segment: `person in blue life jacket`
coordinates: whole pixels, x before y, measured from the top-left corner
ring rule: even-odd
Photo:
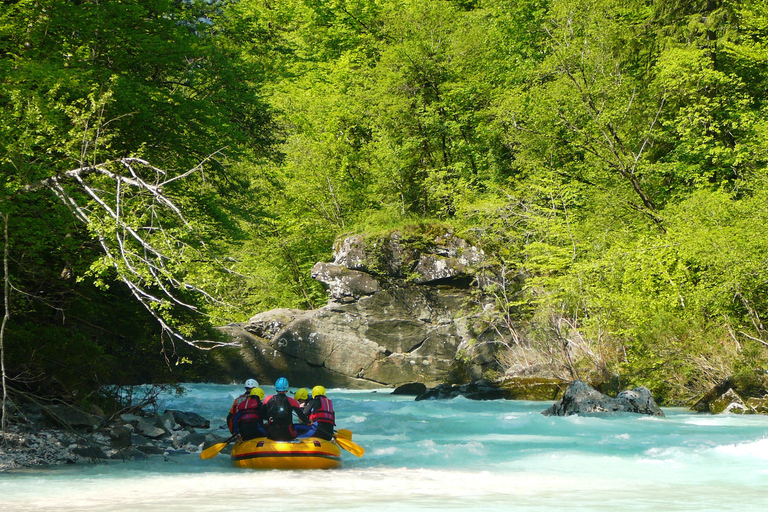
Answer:
[[[236,409],[239,404],[243,402],[250,396],[251,392],[254,388],[258,388],[258,382],[254,379],[247,379],[244,384],[245,392],[234,400],[230,410],[227,416],[226,420],[229,430],[234,434],[235,426],[233,422],[234,415],[236,414]]]
[[[263,403],[264,395],[264,391],[260,388],[253,388],[247,398],[237,404],[235,414],[232,420],[233,428],[233,434],[239,434],[243,441],[261,437],[266,437],[267,433],[263,424],[264,414],[264,407]]]
[[[272,440],[283,441],[291,440],[296,438],[296,432],[293,425],[293,414],[295,413],[302,423],[308,424],[309,420],[298,403],[295,398],[287,396],[287,392],[289,388],[288,380],[281,376],[275,383],[275,387],[276,393],[265,398],[264,403],[265,418],[268,418],[267,431],[267,437]]]
[[[303,410],[304,414],[308,416],[311,423],[310,427],[307,431],[300,434],[298,438],[316,437],[331,441],[333,438],[335,422],[335,413],[333,407],[332,401],[326,397],[326,391],[323,386],[317,385],[312,390],[312,398],[307,401]]]
[[[303,411],[303,409],[307,401],[311,396],[306,388],[299,388],[294,394],[294,399],[298,402]],[[311,428],[310,425],[294,423],[293,426],[297,437],[301,437],[305,433]]]

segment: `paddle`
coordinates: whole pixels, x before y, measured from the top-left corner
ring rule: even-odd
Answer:
[[[238,434],[235,434],[223,442],[212,445],[201,452],[200,458],[204,460],[214,457],[226,446],[238,437]]]
[[[334,438],[337,444],[342,448],[358,457],[362,457],[365,452],[364,448],[343,436],[338,434],[341,432],[337,432]],[[346,431],[345,434],[348,432],[350,437],[352,433],[350,431]]]
[[[349,440],[352,440],[352,435],[353,435],[352,431],[351,431],[347,429],[338,429],[338,430],[334,432],[340,437],[342,437]]]

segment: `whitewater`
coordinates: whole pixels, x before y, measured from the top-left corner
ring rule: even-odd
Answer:
[[[158,456],[135,462],[110,461],[95,464],[0,472],[0,511],[188,512],[291,511],[384,511],[403,512],[429,510],[492,511],[763,511],[768,509],[768,415],[701,415],[682,409],[664,409],[665,418],[629,414],[547,417],[541,414],[552,402],[508,401],[473,401],[461,398],[415,402],[412,397],[391,395],[391,390],[368,391],[328,389],[337,413],[337,426],[353,431],[353,441],[367,449],[362,459],[344,451],[340,470],[270,471],[243,470],[232,467],[226,451],[209,460],[201,460],[197,454]],[[188,384],[184,396],[161,396],[160,410],[175,409],[196,412],[211,420],[211,432],[227,437],[224,420],[232,401],[243,389],[234,385]]]

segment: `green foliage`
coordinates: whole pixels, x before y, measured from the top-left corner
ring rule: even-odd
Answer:
[[[130,310],[120,278],[130,274],[145,285],[153,278],[137,245],[125,245],[127,257],[116,265],[103,251],[115,253],[121,229],[146,227],[144,242],[175,248],[163,268],[168,281],[206,288],[218,302],[206,304],[182,285],[179,298],[209,316],[191,316],[166,300],[149,307],[186,336],[275,307],[316,308],[326,302],[325,290],[309,276],[314,263],[330,259],[334,241],[349,233],[364,233],[371,241],[398,230],[407,249],[424,249],[435,234],[448,229],[480,245],[499,271],[488,291],[496,296],[496,319],[517,333],[517,348],[556,362],[557,371],[582,374],[618,372],[674,402],[684,401],[727,374],[765,365],[765,247],[768,114],[764,93],[768,78],[768,19],[763,1],[595,0],[403,0],[320,0],[105,3],[25,0],[4,4],[0,19],[0,211],[12,214],[13,279],[31,301],[14,300],[14,316],[26,327],[45,314],[38,290],[51,290],[55,312],[77,305],[81,317],[112,323],[95,304],[103,293],[116,308]],[[128,173],[116,159],[141,156],[177,179],[202,161],[197,173],[167,183],[163,191],[183,210],[183,219],[148,206],[146,193],[118,192],[108,175],[89,177],[92,190],[115,192],[101,199],[114,210],[120,201],[122,228],[108,217],[92,217],[87,231],[75,223],[76,216],[34,187],[44,180],[81,166],[104,163],[111,172]],[[65,338],[96,361],[119,361],[116,337],[69,333]],[[145,358],[154,345],[151,315],[138,316],[136,344]],[[95,200],[71,179],[61,189],[90,212]],[[225,262],[230,272],[218,272],[214,261]],[[59,280],[63,268],[75,279]]]

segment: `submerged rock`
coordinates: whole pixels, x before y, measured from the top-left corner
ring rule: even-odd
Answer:
[[[644,386],[621,392],[616,398],[612,398],[596,390],[581,380],[575,380],[566,390],[563,398],[541,413],[547,416],[566,416],[576,414],[587,414],[617,412],[627,412],[657,416],[664,416],[664,414],[655,402],[649,390]]]

